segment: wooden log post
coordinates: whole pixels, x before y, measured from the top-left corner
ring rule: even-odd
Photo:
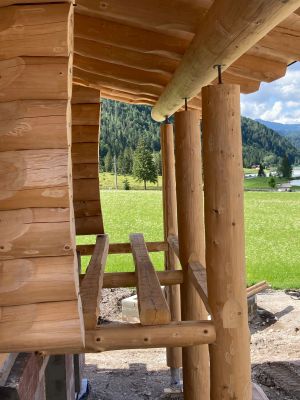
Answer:
[[[202,91],[203,99],[203,146],[204,168],[205,198],[206,256],[209,302],[216,326],[217,342],[210,347],[211,365],[211,400],[223,399],[252,400],[250,376],[250,350],[246,293],[245,272],[244,230],[242,148],[241,136],[239,87],[234,85],[206,86]]]
[[[199,114],[195,111],[183,111],[175,114],[175,157],[178,224],[179,254],[181,264],[183,269],[184,281],[181,287],[182,320],[199,320],[207,318],[207,313],[203,303],[195,289],[188,273],[188,263],[193,262],[199,262],[205,266],[205,249],[202,183],[201,152],[199,121]],[[183,374],[184,398],[190,400],[209,400],[209,360],[207,346],[195,346],[183,349]]]
[[[161,135],[162,172],[162,182],[164,231],[164,240],[167,241],[168,236],[171,235],[178,236],[177,217],[176,182],[175,175],[174,141],[172,124],[167,123],[161,125],[160,133]],[[174,285],[167,288],[167,295],[172,321],[181,321],[180,291],[180,285]],[[171,369],[179,369],[182,365],[182,349],[177,347],[178,348],[167,348],[167,364]],[[165,250],[165,270],[174,270],[179,269],[178,259],[170,245],[169,244],[167,252]]]

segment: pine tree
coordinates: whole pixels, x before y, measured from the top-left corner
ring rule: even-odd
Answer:
[[[263,165],[260,163],[259,166],[258,177],[264,177],[266,176]]]
[[[113,168],[113,161],[112,156],[110,151],[108,151],[105,157],[104,162],[105,171],[108,172],[112,172]]]
[[[282,158],[281,162],[278,167],[278,173],[281,177],[286,178],[291,178],[292,176],[292,167],[287,156],[286,155]]]
[[[157,171],[156,166],[154,162],[152,152],[146,144],[145,140],[143,138],[139,140],[138,145],[134,154],[133,169],[133,174],[136,179],[141,182],[142,180],[144,183],[144,188],[146,191],[146,184],[148,180],[153,183],[157,183]]]
[[[123,158],[123,162],[124,174],[132,174],[133,166],[133,155],[131,149],[128,147],[126,147],[124,151]]]

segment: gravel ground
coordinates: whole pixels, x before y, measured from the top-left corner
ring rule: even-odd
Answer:
[[[252,373],[253,380],[261,386],[270,400],[300,400],[300,297],[295,293],[291,295],[281,291],[270,290],[258,295],[259,315],[251,322],[250,329],[252,334],[251,341]],[[145,350],[130,350],[107,352],[100,354],[86,354],[85,376],[89,379],[91,386],[90,400],[135,400],[182,399],[181,395],[170,395],[164,393],[164,389],[169,388],[169,372],[166,366],[165,349],[149,349]],[[103,294],[101,323],[111,320],[121,320],[121,300],[135,293],[128,289],[106,289]]]

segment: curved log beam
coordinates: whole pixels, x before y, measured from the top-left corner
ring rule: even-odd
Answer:
[[[184,103],[184,98],[192,98],[199,92],[201,88],[214,80],[217,76],[217,71],[212,67],[216,64],[225,64],[227,68],[253,46],[277,25],[300,6],[300,0],[290,0],[283,2],[260,0],[247,1],[243,0],[238,2],[231,0],[214,2],[203,21],[201,26],[171,80],[152,111],[152,117],[158,121],[162,121],[166,115],[171,115],[179,109]]]

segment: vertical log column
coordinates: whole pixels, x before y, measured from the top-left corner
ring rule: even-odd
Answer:
[[[164,238],[166,242],[169,235],[178,235],[177,218],[177,208],[176,191],[175,170],[174,147],[173,124],[163,124],[160,131],[161,135],[162,167],[163,205],[164,227]],[[167,364],[171,369],[171,384],[179,383],[179,374],[177,369],[182,366],[182,352],[181,348],[167,348]],[[181,319],[180,294],[180,288],[178,284],[167,288],[168,301],[171,313],[172,321],[178,321]],[[165,254],[165,270],[173,270],[178,269],[178,260],[173,250],[169,247],[168,251]]]
[[[184,276],[184,282],[181,287],[182,320],[198,320],[205,319],[207,315],[205,308],[199,296],[193,286],[188,275],[188,262],[197,261],[204,265],[205,257],[205,249],[202,182],[201,151],[199,120],[199,114],[194,110],[175,113],[175,151],[177,206],[178,222],[179,254]],[[209,400],[209,376],[208,345],[189,347],[183,349],[183,374],[184,398],[190,400]]]
[[[207,86],[202,90],[203,106],[203,143],[205,198],[206,252],[209,302],[216,325],[217,341],[210,347],[211,363],[211,400],[227,399],[246,400],[252,400],[250,380],[250,360],[249,337],[245,277],[243,187],[242,150],[240,116],[240,104],[239,87],[234,85]]]

